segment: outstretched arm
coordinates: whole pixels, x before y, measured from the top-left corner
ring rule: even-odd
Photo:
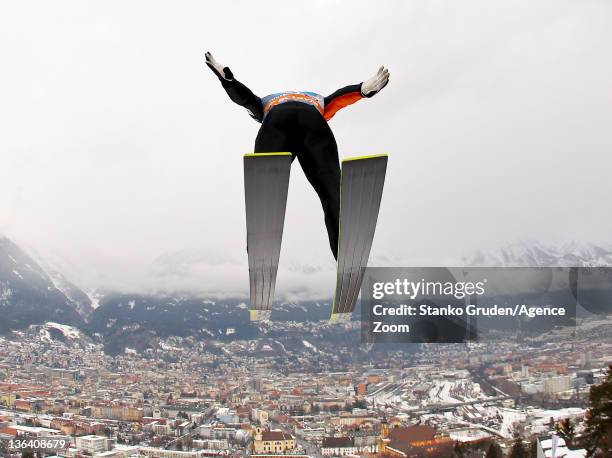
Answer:
[[[263,109],[261,99],[254,94],[249,88],[235,79],[229,67],[225,67],[217,62],[213,57],[209,51],[205,55],[207,66],[216,74],[231,100],[249,111],[249,115],[259,122],[263,121]]]
[[[347,86],[336,91],[324,99],[324,116],[326,120],[331,119],[337,111],[360,100],[365,97],[370,98],[379,92],[388,84],[389,78],[389,71],[381,66],[377,73],[372,77],[362,83]]]

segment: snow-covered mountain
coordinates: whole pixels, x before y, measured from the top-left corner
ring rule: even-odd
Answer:
[[[30,343],[37,343],[46,346],[50,346],[57,345],[61,347],[68,347],[85,349],[98,345],[101,347],[100,343],[96,342],[77,328],[72,326],[53,322],[45,322],[41,324],[32,324],[25,328],[18,330],[14,330],[8,334],[9,339],[22,339],[26,340]]]
[[[612,309],[612,295],[609,290],[612,280],[609,269],[598,269],[605,267],[612,267],[612,246],[603,246],[587,243],[570,242],[559,246],[549,245],[534,241],[523,241],[488,253],[478,252],[471,257],[464,260],[464,265],[474,267],[588,267],[589,273],[572,278],[570,273],[570,284],[576,281],[572,288],[576,288],[573,293],[577,299],[578,306],[576,312],[579,317],[592,314],[601,315],[608,315]],[[569,281],[558,276],[557,281]]]
[[[26,247],[25,250],[41,267],[46,272],[56,288],[66,295],[76,306],[78,312],[86,321],[93,311],[97,303],[97,299],[94,294],[87,293],[78,286],[72,281],[68,279],[80,268],[70,263],[60,254],[54,251],[46,251],[42,253],[38,250],[31,247]]]
[[[325,345],[352,345],[358,337],[356,325],[343,331],[338,327],[328,328],[329,302],[303,302],[276,304],[271,319],[277,323],[267,328],[250,322],[245,298],[213,300],[184,292],[160,294],[127,294],[107,291],[103,294],[87,294],[66,279],[61,269],[44,261],[38,262],[5,237],[0,237],[0,334],[12,330],[37,329],[41,336],[72,338],[79,332],[103,344],[110,353],[120,352],[127,347],[142,350],[155,347],[160,339],[176,337],[214,342],[259,341],[263,339],[276,339],[267,345],[274,349],[276,344],[311,352],[325,351]],[[471,266],[612,266],[612,248],[583,243],[570,243],[560,246],[547,245],[539,242],[522,242],[489,252],[478,252],[463,261],[463,265]],[[262,347],[261,351],[272,351]],[[359,319],[357,310],[354,318]]]
[[[79,326],[84,325],[84,318],[78,313],[79,305],[58,288],[49,274],[30,256],[8,238],[0,236],[0,317],[0,333],[13,329],[18,329],[34,324],[50,321]],[[73,284],[65,290],[70,290],[73,297],[79,297],[78,289]]]
[[[69,300],[73,302],[78,313],[86,320],[94,310],[93,302],[89,295],[87,294],[71,282],[58,270],[47,263],[41,262],[41,265],[49,276],[55,287],[63,293]]]
[[[500,249],[489,252],[478,251],[473,255],[464,259],[464,264],[468,266],[481,267],[612,267],[612,246],[600,246],[588,243],[570,242],[559,246],[549,245],[536,241],[524,241],[508,245]]]

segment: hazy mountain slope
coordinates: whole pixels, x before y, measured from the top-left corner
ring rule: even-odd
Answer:
[[[21,329],[29,325],[50,321],[79,326],[84,325],[84,321],[77,311],[76,304],[57,288],[51,278],[38,263],[15,244],[7,238],[0,235],[0,334],[12,329]]]

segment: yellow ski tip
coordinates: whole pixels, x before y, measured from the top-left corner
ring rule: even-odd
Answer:
[[[270,319],[271,314],[271,310],[250,310],[250,321],[266,321]]]
[[[279,157],[288,156],[292,156],[292,153],[288,152],[270,152],[268,153],[252,153],[244,154],[243,157],[247,158],[251,157],[272,156],[281,156]]]
[[[342,323],[346,323],[350,321],[351,319],[352,314],[350,313],[332,313],[330,320],[329,319],[330,324]]]
[[[381,158],[383,157],[388,158],[388,154],[379,154],[377,155],[373,155],[359,156],[346,158],[342,160],[343,163],[346,162],[361,160],[377,158]]]

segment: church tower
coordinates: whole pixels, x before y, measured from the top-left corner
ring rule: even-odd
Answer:
[[[388,436],[389,434],[389,426],[385,415],[381,421],[380,426],[379,436],[378,443],[378,451],[380,454],[384,454],[386,450],[386,447],[389,442]]]

